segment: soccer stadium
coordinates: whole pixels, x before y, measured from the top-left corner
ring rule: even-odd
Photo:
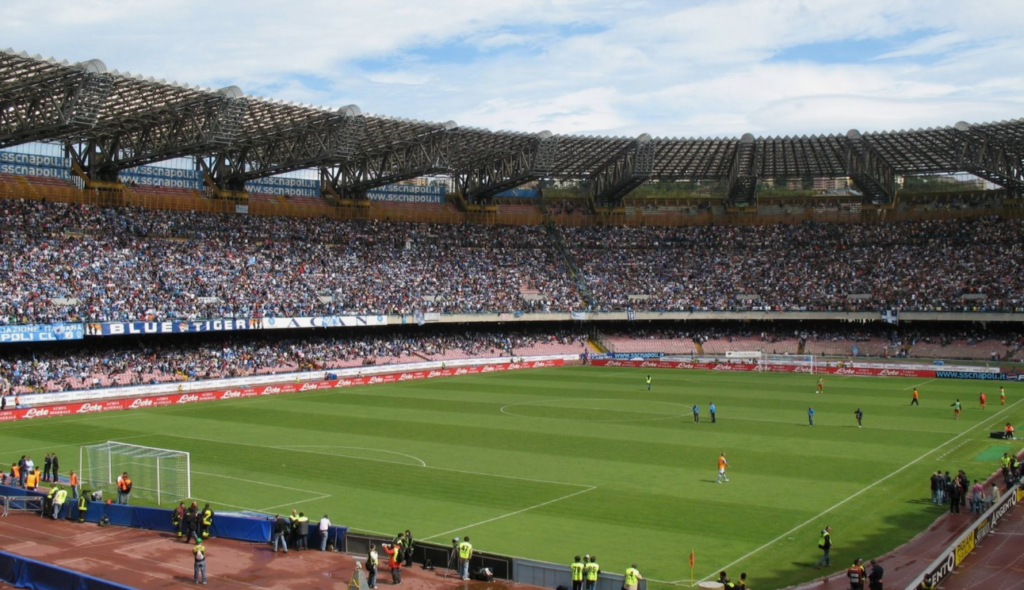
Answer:
[[[0,443],[3,451],[0,581],[15,587],[161,588],[189,582],[206,550],[180,552],[182,531],[210,549],[210,583],[221,588],[373,588],[364,575],[370,546],[403,548],[407,581],[421,588],[533,586],[598,589],[747,588],[882,588],[881,579],[892,588],[973,588],[983,559],[1004,560],[1019,529],[1024,383],[1024,120],[949,122],[944,126],[896,131],[821,128],[819,135],[679,138],[509,131],[373,114],[356,105],[322,108],[248,94],[239,87],[207,88],[109,69],[102,59],[73,62],[0,50]],[[306,514],[284,547],[312,546],[304,560],[280,566],[278,516]],[[177,514],[193,501],[213,511]]]

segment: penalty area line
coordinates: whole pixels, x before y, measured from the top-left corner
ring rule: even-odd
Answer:
[[[956,435],[940,445],[894,471],[872,483],[807,520],[797,525],[775,538],[728,564],[719,568],[715,568],[711,574],[699,579],[700,582],[706,581],[717,572],[729,569],[757,553],[773,545],[797,531],[810,524],[878,485],[888,480],[968,434],[978,428],[988,424],[987,419],[985,422],[977,424]],[[1023,398],[991,417],[994,418],[1012,409],[1024,401]],[[669,582],[669,584],[677,585],[690,579],[685,578]]]
[[[564,500],[568,499],[575,496],[592,491],[598,488],[595,486],[587,486],[587,488],[541,503],[535,505],[485,520],[447,531],[424,537],[423,540],[427,540],[448,535],[452,533],[469,529],[523,513]]]
[[[446,472],[505,479],[583,488],[592,487],[585,484],[555,481],[492,473],[471,471],[427,465],[420,467],[408,463],[368,457],[355,457],[356,460],[398,465]],[[294,447],[281,447],[234,441],[229,441],[197,437],[189,437],[171,434],[163,434],[162,436],[210,442],[226,445],[232,445],[255,448],[281,450],[289,450],[298,453],[332,457],[354,458],[348,455],[341,455]],[[212,474],[221,477],[230,477],[217,474]],[[265,485],[274,485],[261,482],[256,482]],[[288,489],[295,489],[282,486],[276,486]]]

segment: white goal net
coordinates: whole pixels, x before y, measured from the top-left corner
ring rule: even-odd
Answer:
[[[158,505],[167,502],[176,502],[191,498],[190,471],[190,456],[188,452],[129,444],[115,441],[80,447],[80,469],[81,489],[94,491],[102,489],[104,496],[117,497],[116,480],[122,473],[127,472],[132,482],[132,497],[153,501]]]
[[[759,370],[764,371],[776,371],[809,373],[814,374],[820,372],[819,359],[813,355],[797,354],[788,355],[770,354],[762,354],[759,362]]]

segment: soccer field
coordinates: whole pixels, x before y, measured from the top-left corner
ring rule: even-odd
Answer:
[[[754,588],[777,588],[826,573],[816,569],[818,532],[827,524],[833,526],[833,570],[844,569],[855,557],[875,557],[917,535],[943,511],[929,502],[929,474],[940,468],[982,479],[998,467],[995,461],[973,458],[1003,442],[989,439],[987,432],[1024,421],[1024,406],[1017,383],[1007,383],[1008,405],[999,407],[996,384],[972,381],[827,376],[823,395],[814,393],[817,375],[568,367],[497,373],[9,423],[0,426],[0,444],[10,461],[27,452],[40,464],[45,452],[58,451],[64,472],[76,467],[79,446],[109,440],[190,451],[193,495],[221,510],[304,511],[313,518],[327,512],[335,523],[390,536],[409,527],[418,539],[448,544],[452,537],[470,535],[476,549],[568,564],[575,554],[595,554],[606,571],[621,572],[633,561],[656,588],[671,583],[689,586],[688,553],[696,555],[695,580],[746,571]],[[716,484],[717,457],[727,454],[729,483]],[[965,403],[963,417],[955,422],[950,404],[958,397]],[[913,386],[921,389],[921,407],[909,407]],[[989,393],[988,410],[977,407],[979,390]],[[707,404],[717,404],[718,423],[710,424]],[[694,425],[690,406],[700,405],[701,422]],[[857,428],[854,409],[864,410],[864,428]],[[807,406],[815,407],[815,427],[808,427]],[[649,371],[654,381],[650,392],[644,382]]]

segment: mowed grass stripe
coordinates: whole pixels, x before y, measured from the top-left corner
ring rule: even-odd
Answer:
[[[876,555],[921,531],[942,511],[927,504],[927,475],[939,467],[981,475],[982,465],[968,462],[987,444],[979,439],[996,414],[974,409],[978,383],[938,381],[921,386],[922,408],[909,408],[910,389],[922,379],[828,379],[823,396],[814,394],[815,375],[749,374],[572,367],[466,376],[73,417],[0,425],[0,448],[51,448],[60,452],[65,471],[77,461],[77,444],[111,439],[192,451],[196,496],[249,508],[294,507],[367,531],[392,533],[411,527],[420,538],[463,528],[481,549],[561,562],[578,553],[598,553],[606,570],[619,571],[635,560],[649,579],[674,580],[688,576],[687,548],[697,552],[698,572],[730,563],[805,520],[813,524],[739,564],[765,587],[779,586],[819,575],[807,565],[816,558],[817,514],[860,492],[821,520],[833,525],[842,554]],[[980,428],[939,462],[929,457],[866,491],[862,490],[974,425]],[[729,484],[715,484],[715,459],[725,450],[732,465]],[[949,405],[957,396],[966,404],[963,419],[954,423]],[[707,424],[708,401],[719,405],[719,424]],[[865,410],[865,428],[855,428],[853,409]],[[806,426],[806,406],[817,409],[815,428]],[[702,424],[692,424],[688,409],[700,405]],[[1014,407],[1003,422],[1024,420],[1024,412]],[[643,382],[648,372],[655,378],[651,392]]]

